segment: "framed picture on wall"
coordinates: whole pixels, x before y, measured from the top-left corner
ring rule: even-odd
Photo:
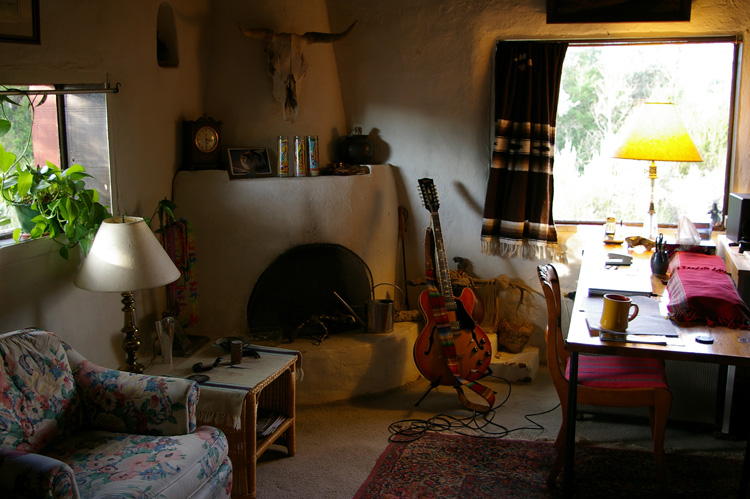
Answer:
[[[40,44],[39,13],[39,0],[2,0],[0,3],[0,42],[8,42]]]
[[[691,0],[625,0],[613,1],[591,0],[547,0],[547,24],[562,23],[604,23],[627,22],[653,22],[690,21]]]
[[[228,148],[228,154],[229,158],[228,165],[228,171],[230,178],[234,179],[243,178],[251,178],[272,176],[273,172],[268,153],[267,148],[249,147],[242,148]]]

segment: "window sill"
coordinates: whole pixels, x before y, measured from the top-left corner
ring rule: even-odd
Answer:
[[[17,243],[11,238],[0,240],[0,267],[9,265],[20,261],[27,260],[51,253],[58,253],[60,244],[51,239],[46,237],[39,239],[24,241]]]

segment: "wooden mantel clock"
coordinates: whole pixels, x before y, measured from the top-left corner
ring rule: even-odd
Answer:
[[[183,121],[183,168],[187,170],[221,169],[221,122],[216,121],[205,115],[199,119],[192,121],[187,120]]]

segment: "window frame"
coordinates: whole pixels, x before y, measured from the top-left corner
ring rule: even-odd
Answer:
[[[616,45],[653,45],[676,44],[709,43],[734,43],[734,48],[729,105],[727,148],[727,155],[725,167],[724,192],[722,211],[722,221],[714,229],[723,231],[733,177],[736,171],[736,158],[735,151],[737,136],[736,124],[738,112],[738,99],[740,71],[742,55],[743,39],[741,34],[736,35],[714,36],[688,36],[661,38],[586,39],[550,40],[548,41],[565,41],[569,47],[576,47]],[[554,219],[554,224],[559,225],[602,225],[606,221]],[[660,222],[659,226],[674,228],[678,225]],[[624,222],[625,226],[638,226],[641,224],[630,222]]]
[[[1,95],[53,95],[57,97],[56,101],[57,137],[60,155],[59,160],[60,169],[65,170],[71,166],[69,158],[69,138],[70,132],[66,116],[66,96],[74,94],[115,94],[119,92],[120,84],[118,83],[112,88],[108,82],[101,83],[57,84],[35,82],[31,83],[17,84],[16,86],[26,87],[37,86],[49,86],[53,89],[40,89],[12,90],[13,84],[2,84],[5,90],[0,90]],[[110,151],[110,137],[107,131],[107,181],[109,202],[107,208],[111,209],[115,202],[112,186],[112,165]],[[8,239],[12,240],[13,227],[0,228],[0,246]],[[105,98],[105,121],[109,122],[109,105]]]

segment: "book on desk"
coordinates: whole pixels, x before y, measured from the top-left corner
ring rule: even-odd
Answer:
[[[606,278],[602,278],[596,279],[596,283],[588,288],[588,296],[602,296],[606,294],[617,294],[629,296],[635,296],[639,295],[646,296],[654,296],[653,290],[650,279],[644,279],[643,275],[633,275],[622,272],[612,271],[608,271]]]

